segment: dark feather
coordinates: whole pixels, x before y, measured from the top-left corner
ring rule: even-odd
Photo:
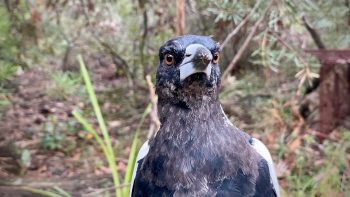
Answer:
[[[277,195],[272,183],[271,184],[270,178],[270,174],[268,166],[267,161],[263,159],[259,163],[259,175],[255,185],[256,195],[255,193],[254,197],[276,197]]]

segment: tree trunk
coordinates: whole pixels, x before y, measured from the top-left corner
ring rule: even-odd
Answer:
[[[176,34],[177,36],[182,35],[184,34],[185,28],[185,0],[177,0],[176,5],[177,10],[176,13]]]
[[[320,72],[320,76],[319,99],[320,103],[319,110],[320,108],[319,121],[319,130],[325,134],[329,134],[333,129],[342,124],[345,119],[350,116],[350,50],[310,50],[306,51],[316,56],[319,60],[322,65]]]

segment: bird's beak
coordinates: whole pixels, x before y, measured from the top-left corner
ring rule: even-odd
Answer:
[[[180,71],[180,81],[182,81],[188,77],[189,76],[196,73],[205,73],[208,79],[210,78],[212,66],[211,64],[213,56],[212,55],[209,49],[204,46],[200,44],[191,44],[186,48],[185,57],[180,65],[179,69]]]

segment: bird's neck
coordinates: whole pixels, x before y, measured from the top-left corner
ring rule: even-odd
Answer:
[[[221,116],[224,115],[221,109],[220,104],[217,98],[207,97],[203,96],[200,100],[192,101],[188,100],[175,103],[159,100],[158,105],[158,116],[159,114],[161,124],[172,124],[169,120],[173,121],[176,120],[184,122],[182,123],[188,122],[190,123],[196,121],[208,121]]]
[[[229,129],[228,126],[227,120],[223,112],[219,102],[216,99],[215,101],[207,102],[201,104],[195,107],[187,107],[170,103],[160,103],[158,106],[158,110],[161,123],[161,127],[157,134],[157,138],[159,142],[169,139],[173,139],[173,143],[182,148],[187,147],[192,140],[196,141],[198,140],[204,143],[208,140],[212,140],[213,134],[223,132]]]

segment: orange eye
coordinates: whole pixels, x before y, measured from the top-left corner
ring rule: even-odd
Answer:
[[[214,53],[213,58],[213,63],[216,64],[219,62],[220,57],[220,53],[219,52],[215,52],[217,53]]]
[[[165,54],[164,59],[164,63],[169,66],[171,66],[174,62],[174,56],[170,54]]]

